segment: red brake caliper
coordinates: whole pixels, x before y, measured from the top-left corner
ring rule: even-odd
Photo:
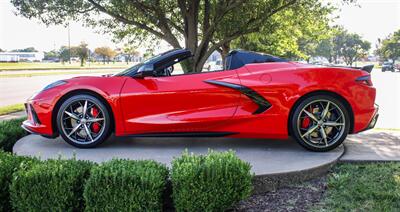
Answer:
[[[96,122],[95,122],[91,125],[92,131],[93,132],[98,133],[100,130],[100,124]],[[91,113],[92,117],[96,117],[98,115],[99,111],[96,107],[92,107],[91,109]]]
[[[304,118],[301,124],[301,128],[308,128],[310,124],[311,121],[309,117],[308,116]],[[310,105],[310,109],[308,111],[312,113],[313,112],[311,107]]]

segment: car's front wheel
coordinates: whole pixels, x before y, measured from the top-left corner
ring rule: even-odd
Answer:
[[[298,104],[291,118],[291,131],[293,136],[299,144],[307,149],[314,151],[328,151],[333,149],[340,145],[345,139],[349,131],[350,123],[349,113],[341,101],[329,95],[316,95],[307,98]]]
[[[60,134],[66,142],[76,147],[85,148],[95,147],[106,140],[110,134],[111,128],[111,123],[109,111],[102,101],[91,95],[83,94],[73,96],[64,101],[59,110],[57,116],[57,126]]]

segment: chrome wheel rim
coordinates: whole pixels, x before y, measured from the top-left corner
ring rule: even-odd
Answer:
[[[297,129],[301,139],[306,143],[311,146],[318,148],[324,148],[329,147],[333,145],[340,140],[345,131],[345,126],[346,120],[343,111],[334,102],[327,100],[315,100],[303,107],[298,117],[297,122]]]
[[[61,124],[64,135],[68,137],[72,142],[79,144],[90,144],[96,142],[101,136],[104,132],[106,123],[103,109],[98,105],[92,101],[87,99],[80,99],[72,102],[62,111],[61,120]]]

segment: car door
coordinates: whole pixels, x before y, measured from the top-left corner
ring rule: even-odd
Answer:
[[[213,132],[217,131],[216,127],[227,123],[234,114],[238,106],[240,94],[238,91],[209,82],[213,81],[240,84],[239,79],[235,70],[228,70],[226,71],[209,72],[190,74],[183,74],[170,76],[166,75],[162,76],[154,76],[139,78],[132,77],[127,79],[121,91],[120,101],[121,101],[125,130],[127,134],[164,133],[197,132]],[[162,71],[171,66],[191,56],[190,52],[177,51],[177,54],[168,55],[150,65],[155,72]]]
[[[226,87],[210,83],[210,80],[232,83],[236,84],[240,83],[235,69],[226,71],[210,72],[172,76],[135,78],[128,78],[123,86],[120,99],[123,113],[124,123],[126,134],[170,133],[201,132],[215,132],[217,127],[226,123],[231,119],[237,108],[240,96],[240,92]]]

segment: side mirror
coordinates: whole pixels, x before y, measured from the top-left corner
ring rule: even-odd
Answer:
[[[154,71],[153,66],[149,65],[145,65],[141,67],[140,67],[138,71],[137,71],[135,75],[132,76],[135,78],[139,78],[150,77],[155,75]]]

